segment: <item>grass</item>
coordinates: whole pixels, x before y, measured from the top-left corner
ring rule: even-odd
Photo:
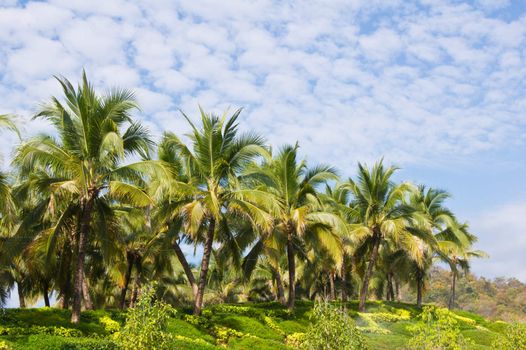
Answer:
[[[167,330],[175,336],[174,349],[193,349],[200,350],[223,349],[289,349],[284,342],[288,335],[305,331],[309,324],[309,318],[312,302],[299,302],[295,311],[291,313],[277,303],[241,304],[216,305],[206,309],[201,317],[192,316],[189,310],[179,309],[174,318],[170,319]],[[116,310],[105,310],[87,311],[82,314],[80,325],[72,325],[69,321],[70,314],[68,310],[42,308],[38,309],[7,309],[0,312],[0,344],[4,343],[14,349],[111,349],[111,332],[100,319],[109,317],[123,325],[126,313]],[[406,345],[411,336],[408,326],[413,325],[420,310],[411,304],[384,302],[369,302],[368,307],[368,314],[358,314],[356,302],[350,302],[345,306],[364,332],[371,349],[399,349]],[[473,340],[473,349],[490,349],[491,344],[506,325],[502,322],[493,322],[473,313],[461,311],[455,311],[463,336]]]

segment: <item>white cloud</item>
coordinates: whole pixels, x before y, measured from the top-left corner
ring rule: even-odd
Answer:
[[[493,277],[500,276],[509,276],[512,274],[526,283],[526,258],[524,252],[524,247],[526,247],[526,222],[523,217],[526,213],[526,201],[521,201],[500,206],[481,214],[472,222],[472,231],[480,237],[476,248],[486,251],[490,256],[490,259],[478,260],[473,262],[473,270],[480,275]]]

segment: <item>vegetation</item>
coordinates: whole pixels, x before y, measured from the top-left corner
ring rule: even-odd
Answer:
[[[303,339],[297,348],[308,350],[337,349],[364,350],[368,349],[365,339],[355,325],[353,321],[344,309],[339,309],[325,302],[315,304],[311,317],[313,322],[309,327],[304,335]]]
[[[518,280],[513,278],[501,278],[489,279],[482,277],[477,277],[472,274],[468,273],[458,280],[455,308],[475,313],[492,320],[500,320],[513,323],[513,322],[526,323],[526,285]],[[439,267],[433,267],[429,272],[428,277],[424,285],[424,302],[438,305],[444,307],[448,306],[450,295],[450,291],[451,275],[449,271]],[[413,302],[416,296],[414,290],[409,286],[405,286],[401,291],[401,300],[407,302]]]
[[[296,344],[302,344],[307,334],[314,330],[319,336],[326,331],[331,336],[325,339],[336,341],[355,339],[363,339],[364,345],[371,349],[406,349],[411,338],[415,336],[410,327],[421,324],[420,310],[412,304],[376,301],[367,303],[368,313],[358,313],[358,302],[349,302],[344,305],[349,317],[345,326],[339,325],[334,329],[325,326],[317,330],[310,325],[312,321],[328,325],[338,318],[347,317],[340,312],[342,305],[335,301],[329,312],[336,318],[325,316],[313,318],[314,303],[309,301],[298,301],[293,312],[278,302],[239,304],[219,304],[204,308],[200,316],[192,315],[193,307],[182,307],[170,313],[165,327],[149,327],[143,334],[164,329],[163,339],[169,338],[171,349],[196,349],[203,350],[224,349],[293,349]],[[36,309],[7,309],[1,315],[0,342],[10,349],[116,349],[115,321],[121,331],[126,327],[127,312],[115,310],[82,311],[81,322],[77,324],[70,323],[70,311],[56,308]],[[495,341],[501,341],[501,337],[524,336],[519,332],[506,334],[507,324],[499,321],[488,321],[474,314],[454,311],[449,314],[457,323],[456,327],[467,341],[467,350],[501,349],[492,345]],[[342,326],[352,329],[353,338],[349,338],[346,333],[336,333],[335,329],[342,330]],[[139,327],[131,336],[135,337],[142,331]],[[152,314],[140,310],[141,315]],[[353,323],[358,327],[355,331]]]
[[[360,330],[374,334],[392,331],[381,324],[403,320],[414,314],[372,316],[365,313],[368,300],[401,300],[401,290],[416,291],[416,306],[421,306],[426,297],[431,268],[437,259],[450,266],[449,308],[456,308],[459,277],[469,269],[469,260],[485,254],[472,248],[477,238],[446,206],[447,192],[407,182],[395,183],[396,167],[385,165],[382,159],[371,167],[359,163],[356,177],[344,178],[331,165],[308,163],[298,155],[299,145],[285,145],[275,150],[255,131],[239,132],[240,110],[219,117],[199,109],[199,123],[183,114],[191,130],[185,137],[167,130],[156,144],[145,127],[130,116],[138,106],[131,91],[115,88],[102,95],[96,92],[84,73],[77,88],[64,78],[57,78],[64,94],[41,106],[34,118],[45,118],[55,129],[54,135],[39,135],[22,141],[15,151],[9,174],[0,174],[0,304],[16,285],[21,309],[43,297],[47,307],[57,300],[47,325],[78,330],[90,338],[69,347],[129,347],[142,342],[156,342],[160,348],[170,332],[170,344],[181,343],[180,347],[204,348],[221,344],[234,348],[267,347],[276,348],[303,341],[300,335],[309,324],[305,302],[320,299],[347,304],[349,298],[360,298],[355,316]],[[11,327],[5,335],[27,344],[76,343],[77,336],[56,328],[23,332]],[[330,308],[317,307],[314,319],[329,323],[343,316],[342,326],[355,331],[347,316]],[[121,312],[102,313],[94,323],[83,319],[99,312],[95,309],[130,309],[125,327],[117,331],[116,321],[122,326],[125,316]],[[259,307],[226,307],[221,304],[245,302],[278,302],[266,311]],[[0,121],[6,132],[17,131],[13,116],[2,115]],[[203,249],[197,266],[184,251],[191,247]],[[181,308],[177,316],[168,318],[168,305]],[[155,296],[146,286],[153,282],[159,283]],[[307,345],[316,340],[306,333]],[[157,319],[148,311],[153,304]],[[359,340],[358,333],[353,333],[352,342]],[[176,328],[186,329],[179,335]]]
[[[455,318],[454,314],[450,313],[447,309],[437,308],[430,306],[425,306],[423,311],[419,316],[419,322],[409,329],[414,335],[409,342],[409,348],[417,350],[434,350],[438,349],[445,350],[459,350],[468,348],[469,344],[461,334],[458,322]]]

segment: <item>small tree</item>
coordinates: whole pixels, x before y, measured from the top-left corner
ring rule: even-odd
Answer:
[[[115,338],[118,345],[124,350],[133,349],[142,349],[147,350],[152,349],[169,349],[171,341],[171,334],[166,331],[168,318],[176,311],[171,306],[155,299],[155,285],[149,285],[144,288],[140,297],[135,307],[129,309],[127,316],[126,323],[122,330],[116,334]]]
[[[300,347],[305,350],[338,350],[342,349],[349,350],[360,350],[369,349],[363,336],[357,328],[351,317],[343,310],[331,305],[326,302],[321,302],[316,304],[313,310],[312,320],[314,321],[305,334],[304,339]]]
[[[461,350],[466,349],[470,342],[461,335],[457,322],[448,309],[431,306],[425,306],[419,317],[420,321],[414,326],[410,328],[413,335],[409,342],[409,349],[418,350]]]

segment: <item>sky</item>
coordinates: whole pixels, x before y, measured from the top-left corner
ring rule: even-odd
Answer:
[[[512,276],[526,282],[526,187],[524,183],[526,168],[526,3],[521,0],[427,0],[235,1],[190,0],[186,1],[60,0],[19,2],[0,0],[0,113],[17,113],[24,137],[53,131],[45,122],[29,120],[40,104],[61,91],[53,75],[62,75],[74,82],[79,81],[83,68],[100,91],[116,86],[134,89],[142,109],[136,114],[157,138],[165,129],[179,133],[189,130],[179,110],[197,118],[198,105],[217,114],[243,106],[241,129],[261,132],[273,146],[297,142],[310,163],[320,162],[334,164],[345,178],[355,172],[357,162],[371,163],[384,156],[385,162],[401,167],[396,177],[448,190],[453,195],[448,204],[479,238],[477,248],[487,251],[492,258],[473,262],[473,272],[487,277]],[[2,133],[0,145],[6,168],[17,140],[14,134]]]

